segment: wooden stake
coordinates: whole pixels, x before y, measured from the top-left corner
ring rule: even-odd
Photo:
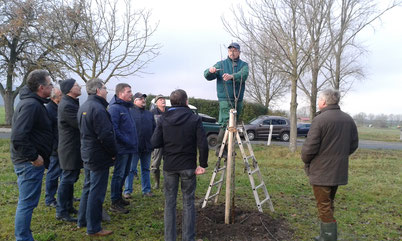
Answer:
[[[227,170],[226,185],[225,210],[225,224],[229,224],[230,222],[230,217],[231,209],[233,209],[233,199],[231,198],[233,189],[234,189],[232,180],[233,168],[233,156],[234,158],[233,152],[234,135],[236,131],[236,121],[235,117],[236,111],[235,109],[231,109],[229,115],[229,123],[228,127],[229,133],[228,141],[227,146],[228,144],[227,159],[227,167],[226,172]]]

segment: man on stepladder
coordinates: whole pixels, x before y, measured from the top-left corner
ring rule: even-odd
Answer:
[[[216,154],[218,155],[229,117],[229,110],[235,108],[237,101],[237,116],[238,118],[242,110],[245,86],[245,82],[247,79],[249,71],[248,64],[240,59],[240,45],[237,43],[231,43],[228,47],[228,58],[218,62],[212,67],[204,71],[204,77],[209,81],[216,79],[217,93],[220,108],[219,115],[219,123],[221,127],[218,137],[218,144],[216,150]]]
[[[347,114],[341,111],[339,106],[340,94],[338,90],[328,89],[320,93],[318,101],[318,106],[320,110],[317,115],[313,120],[307,137],[303,145],[301,153],[301,157],[305,165],[305,171],[309,178],[316,199],[319,216],[321,221],[320,225],[321,229],[320,234],[315,240],[324,241],[330,241],[337,240],[337,223],[334,217],[334,199],[339,185],[346,185],[348,182],[348,173],[349,157],[358,147],[358,135],[357,128],[353,119]]]

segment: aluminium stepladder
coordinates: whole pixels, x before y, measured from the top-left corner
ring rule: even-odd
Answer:
[[[243,125],[241,125],[237,127],[236,126],[235,137],[243,158],[245,171],[247,172],[250,182],[257,207],[259,212],[263,212],[262,206],[266,201],[269,206],[271,211],[274,212],[274,208],[268,192],[264,181],[261,174],[260,170],[248,137]],[[227,144],[227,142],[230,130],[226,129],[218,157],[218,160],[214,169],[209,186],[202,205],[202,208],[206,207],[208,201],[214,198],[214,203],[216,204],[225,178],[226,164],[226,158],[223,158],[224,149]],[[249,155],[247,156],[246,152],[244,149],[242,141],[239,134],[240,132],[243,133],[244,138],[247,145]],[[218,190],[212,196],[211,193],[212,189],[216,186]],[[261,200],[258,191],[261,189],[263,193],[263,200]],[[220,175],[219,180],[215,182],[215,180],[219,173]],[[260,182],[256,186],[255,178]],[[250,166],[249,160],[253,160]],[[224,161],[222,166],[221,161]],[[252,176],[255,175],[256,177]]]

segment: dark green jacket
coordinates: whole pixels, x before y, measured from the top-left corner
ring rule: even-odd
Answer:
[[[229,57],[225,60],[217,62],[214,67],[220,70],[215,73],[210,73],[209,68],[204,71],[204,77],[209,81],[217,79],[217,96],[220,101],[229,101],[227,100],[233,101],[235,98],[233,91],[233,82],[235,82],[235,92],[241,102],[243,99],[245,87],[245,82],[247,79],[249,71],[248,64],[245,62],[239,59],[232,61]],[[234,80],[224,81],[222,77],[223,73],[234,74]]]

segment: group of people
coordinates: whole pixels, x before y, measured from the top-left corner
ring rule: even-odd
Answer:
[[[105,213],[102,207],[106,194],[110,167],[114,167],[111,179],[111,212],[127,214],[129,211],[126,207],[133,191],[133,179],[137,172],[137,165],[140,160],[142,193],[144,197],[152,197],[150,175],[151,154],[155,146],[156,152],[152,169],[156,178],[156,187],[159,189],[161,154],[164,149],[165,194],[168,206],[166,210],[168,222],[175,224],[170,219],[175,219],[177,188],[177,177],[182,177],[182,188],[189,210],[189,221],[195,223],[194,197],[195,193],[195,175],[204,173],[207,166],[208,150],[205,133],[202,127],[201,119],[188,108],[188,100],[186,92],[182,90],[175,90],[170,97],[172,107],[166,115],[160,115],[165,112],[164,96],[157,96],[155,113],[159,124],[157,129],[153,113],[145,109],[145,94],[140,93],[132,94],[131,86],[125,83],[118,83],[115,88],[115,94],[109,103],[106,99],[108,92],[104,82],[99,79],[94,79],[86,83],[88,98],[80,107],[79,98],[82,89],[74,79],[60,80],[60,88],[54,87],[48,72],[44,70],[34,70],[29,74],[26,85],[20,91],[20,101],[16,108],[12,121],[11,144],[11,158],[18,178],[19,196],[15,219],[15,240],[33,240],[30,226],[33,210],[38,205],[45,168],[47,167],[45,205],[56,208],[56,219],[68,222],[76,222],[78,228],[86,227],[88,236],[107,236],[113,231],[103,229],[101,225],[102,217]],[[74,183],[78,180],[82,167],[84,171],[84,182],[78,212],[73,205]],[[186,232],[195,238],[194,224]],[[197,156],[197,146],[200,154],[200,166],[196,166]],[[175,231],[171,230],[169,236],[175,235]],[[188,140],[184,147],[181,140]],[[75,219],[72,214],[79,215]]]
[[[45,205],[56,208],[56,219],[68,222],[76,222],[79,228],[86,227],[88,236],[107,236],[113,231],[102,229],[101,222],[106,215],[102,207],[106,193],[110,167],[114,167],[111,182],[111,204],[110,211],[125,214],[129,212],[127,208],[133,189],[133,180],[137,174],[137,165],[140,160],[142,193],[144,197],[152,196],[150,178],[150,171],[155,175],[155,189],[160,187],[160,164],[163,156],[163,167],[165,204],[164,219],[165,228],[164,232],[165,240],[170,241],[176,240],[176,199],[180,183],[183,196],[183,215],[182,240],[195,240],[195,205],[196,175],[205,173],[205,169],[208,165],[208,147],[201,119],[188,108],[188,96],[184,90],[178,89],[170,94],[171,107],[167,110],[164,97],[159,95],[155,98],[157,107],[152,112],[145,109],[145,101],[146,95],[139,92],[133,95],[131,85],[124,83],[118,83],[115,88],[115,94],[109,103],[106,99],[108,93],[104,82],[100,79],[92,79],[85,84],[88,98],[81,106],[78,98],[81,94],[81,86],[73,79],[67,79],[60,82],[60,88],[54,88],[49,73],[44,70],[33,70],[28,77],[25,85],[20,91],[20,101],[17,106],[12,121],[11,148],[11,158],[18,178],[19,198],[15,218],[15,232],[16,240],[33,240],[30,228],[32,214],[39,201],[44,171],[47,167]],[[302,149],[302,159],[316,198],[321,222],[321,233],[316,240],[337,240],[337,226],[333,216],[335,194],[339,185],[346,185],[348,174],[348,157],[357,149],[358,141],[356,126],[350,116],[339,110],[340,92],[332,89],[321,92],[318,103],[320,114],[313,119],[310,131]],[[248,64],[240,59],[240,45],[232,42],[228,47],[228,58],[217,62],[214,66],[205,70],[204,76],[208,81],[216,79],[217,93],[220,107],[219,122],[222,128],[219,134],[220,144],[229,118],[229,110],[235,108],[239,117],[242,110],[245,85],[249,73]],[[84,183],[78,211],[73,208],[74,183],[78,180],[82,167],[84,171]],[[77,219],[71,216],[78,213]],[[197,152],[199,164],[197,167]]]

